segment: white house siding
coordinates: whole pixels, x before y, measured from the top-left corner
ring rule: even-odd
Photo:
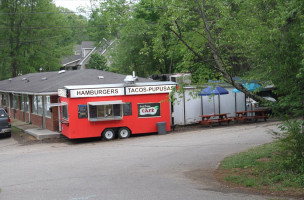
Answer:
[[[196,123],[201,120],[200,116],[202,112],[201,103],[201,98],[195,95],[196,92],[197,94],[197,90],[192,87],[188,87],[190,88],[183,88],[185,89],[184,94],[175,94],[175,98],[177,99],[174,103],[174,124],[177,125],[184,125]]]
[[[229,87],[225,87],[229,92],[229,94],[211,97],[212,96],[199,96],[191,94],[192,93],[199,92],[192,87],[187,87],[189,88],[184,88],[185,90],[184,94],[175,94],[175,98],[177,99],[174,103],[174,115],[173,113],[174,121],[174,125],[185,125],[189,124],[198,123],[201,119],[200,115],[206,115],[216,113],[219,113],[219,97],[220,99],[220,113],[231,113],[227,116],[234,117],[236,111],[241,111],[245,110],[245,94],[240,92],[236,93],[231,92],[235,88]],[[215,106],[215,113],[214,111],[214,104]]]
[[[236,111],[244,111],[245,109],[245,94],[241,92],[237,92],[239,93],[234,93],[236,97],[236,102],[237,108],[236,106]],[[248,111],[248,108],[247,109]]]
[[[184,119],[185,115],[184,114],[185,110],[184,103],[184,95],[175,93],[174,96],[176,99],[173,103],[173,112],[172,116],[174,119],[173,125],[184,125]]]

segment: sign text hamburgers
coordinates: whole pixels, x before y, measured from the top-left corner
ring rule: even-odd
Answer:
[[[122,88],[100,88],[96,89],[90,89],[72,90],[70,92],[70,97],[72,98],[89,97],[107,96],[113,96],[124,95],[124,89]]]

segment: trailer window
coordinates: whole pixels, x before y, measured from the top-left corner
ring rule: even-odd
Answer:
[[[78,118],[87,118],[88,117],[87,114],[87,105],[78,105]]]
[[[130,102],[123,104],[123,114],[124,116],[128,116],[132,115],[132,103]]]
[[[63,105],[62,108],[62,118],[66,120],[68,120],[68,106],[67,105]]]
[[[98,102],[93,102],[92,105],[88,104],[89,118],[90,121],[97,121],[116,120],[121,120],[123,115],[122,114],[122,105],[124,104],[110,104],[98,105]]]

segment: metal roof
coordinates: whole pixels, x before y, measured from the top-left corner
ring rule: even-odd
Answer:
[[[89,49],[93,49],[95,46],[93,41],[82,41],[81,46],[81,48]]]
[[[110,72],[93,69],[82,69],[84,70],[61,71],[46,72],[36,73],[32,73],[0,81],[0,92],[7,92],[29,94],[57,94],[59,88],[63,88],[64,86],[83,85],[92,85],[115,84],[123,84],[125,79],[126,75],[119,74]],[[153,80],[139,77],[136,82],[156,82]]]

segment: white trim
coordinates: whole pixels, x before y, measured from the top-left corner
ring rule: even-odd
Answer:
[[[82,59],[78,59],[71,61],[67,63],[61,65],[64,66],[69,65],[69,64],[80,61]]]
[[[130,87],[147,86],[151,86],[168,85],[178,85],[174,82],[168,81],[161,81],[157,82],[141,82],[133,84],[129,84],[127,85],[123,83],[113,84],[106,84],[88,85],[76,85],[64,86],[65,89],[73,90],[74,89],[82,89],[103,88],[120,87]]]
[[[65,102],[60,102],[62,103],[55,103],[47,104],[47,107],[48,105],[51,109],[51,107],[62,106],[69,105]]]
[[[88,102],[88,105],[94,105],[92,106],[101,105],[109,105],[118,104],[122,104],[124,103],[120,100],[116,101],[107,101],[93,102]]]
[[[93,53],[96,48],[95,46],[84,58],[85,59],[81,59],[83,60],[78,64],[81,65],[82,65],[85,60]],[[88,48],[84,48],[82,49],[86,49]]]
[[[76,89],[91,89],[106,88],[124,87],[124,84],[101,84],[97,85],[78,85],[64,86],[65,89],[73,90]]]
[[[22,92],[10,91],[6,91],[0,90],[1,93],[6,93],[19,94],[34,95],[38,95],[42,96],[46,95],[47,96],[58,95],[58,92],[46,92],[40,93],[26,92]]]

